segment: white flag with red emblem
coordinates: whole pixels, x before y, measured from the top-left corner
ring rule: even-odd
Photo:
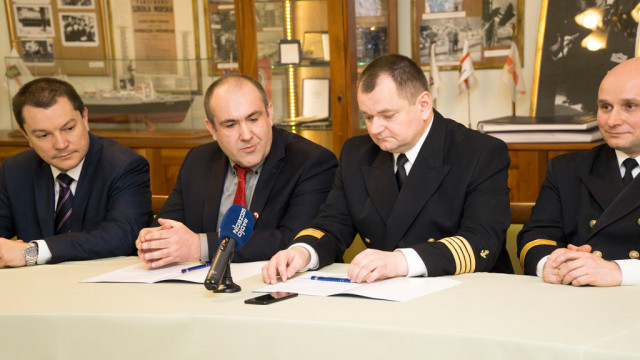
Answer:
[[[512,102],[515,102],[518,97],[526,93],[526,88],[523,75],[517,47],[514,41],[512,43],[511,48],[504,65],[502,77],[503,81],[510,87]]]
[[[461,93],[468,90],[477,83],[477,80],[474,73],[474,70],[470,55],[468,42],[465,38],[463,49],[463,53],[462,57],[460,61],[460,70],[459,74],[458,85],[459,93]]]

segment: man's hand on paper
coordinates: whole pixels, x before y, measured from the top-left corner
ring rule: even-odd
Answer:
[[[200,258],[200,236],[189,229],[183,224],[177,221],[166,219],[158,219],[159,227],[147,228],[141,230],[136,241],[136,245],[140,259],[146,262],[149,268],[156,268],[173,263],[187,261]]]
[[[308,250],[303,247],[296,246],[285,250],[280,251],[274,255],[266,265],[262,268],[263,282],[270,284],[277,284],[277,277],[279,274],[283,282],[290,278],[299,270],[307,266],[310,262],[311,256]]]
[[[408,265],[405,255],[400,251],[396,251],[390,252],[371,249],[366,249],[358,254],[351,263],[348,270],[348,278],[353,282],[359,283],[364,281],[370,283],[382,277],[386,277],[406,276],[408,273]]]

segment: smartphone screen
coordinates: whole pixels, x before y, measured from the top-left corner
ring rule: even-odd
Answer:
[[[254,304],[265,305],[280,301],[286,299],[294,297],[298,295],[297,293],[287,292],[273,292],[268,294],[262,295],[254,298],[246,299],[245,302],[247,304]]]

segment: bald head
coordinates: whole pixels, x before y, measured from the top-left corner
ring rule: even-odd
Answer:
[[[605,141],[613,148],[619,150],[632,157],[640,156],[640,58],[632,58],[618,65],[608,72],[600,84],[598,95],[598,110],[597,117],[599,127]]]

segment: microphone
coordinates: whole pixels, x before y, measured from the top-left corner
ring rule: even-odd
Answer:
[[[240,290],[240,287],[232,282],[230,271],[230,263],[233,256],[234,252],[241,248],[248,240],[253,229],[254,223],[254,219],[249,210],[237,204],[233,204],[226,212],[221,221],[219,235],[220,243],[216,254],[212,262],[212,265],[205,280],[204,285],[207,289],[216,292],[235,292]],[[225,287],[220,289],[221,285]]]

